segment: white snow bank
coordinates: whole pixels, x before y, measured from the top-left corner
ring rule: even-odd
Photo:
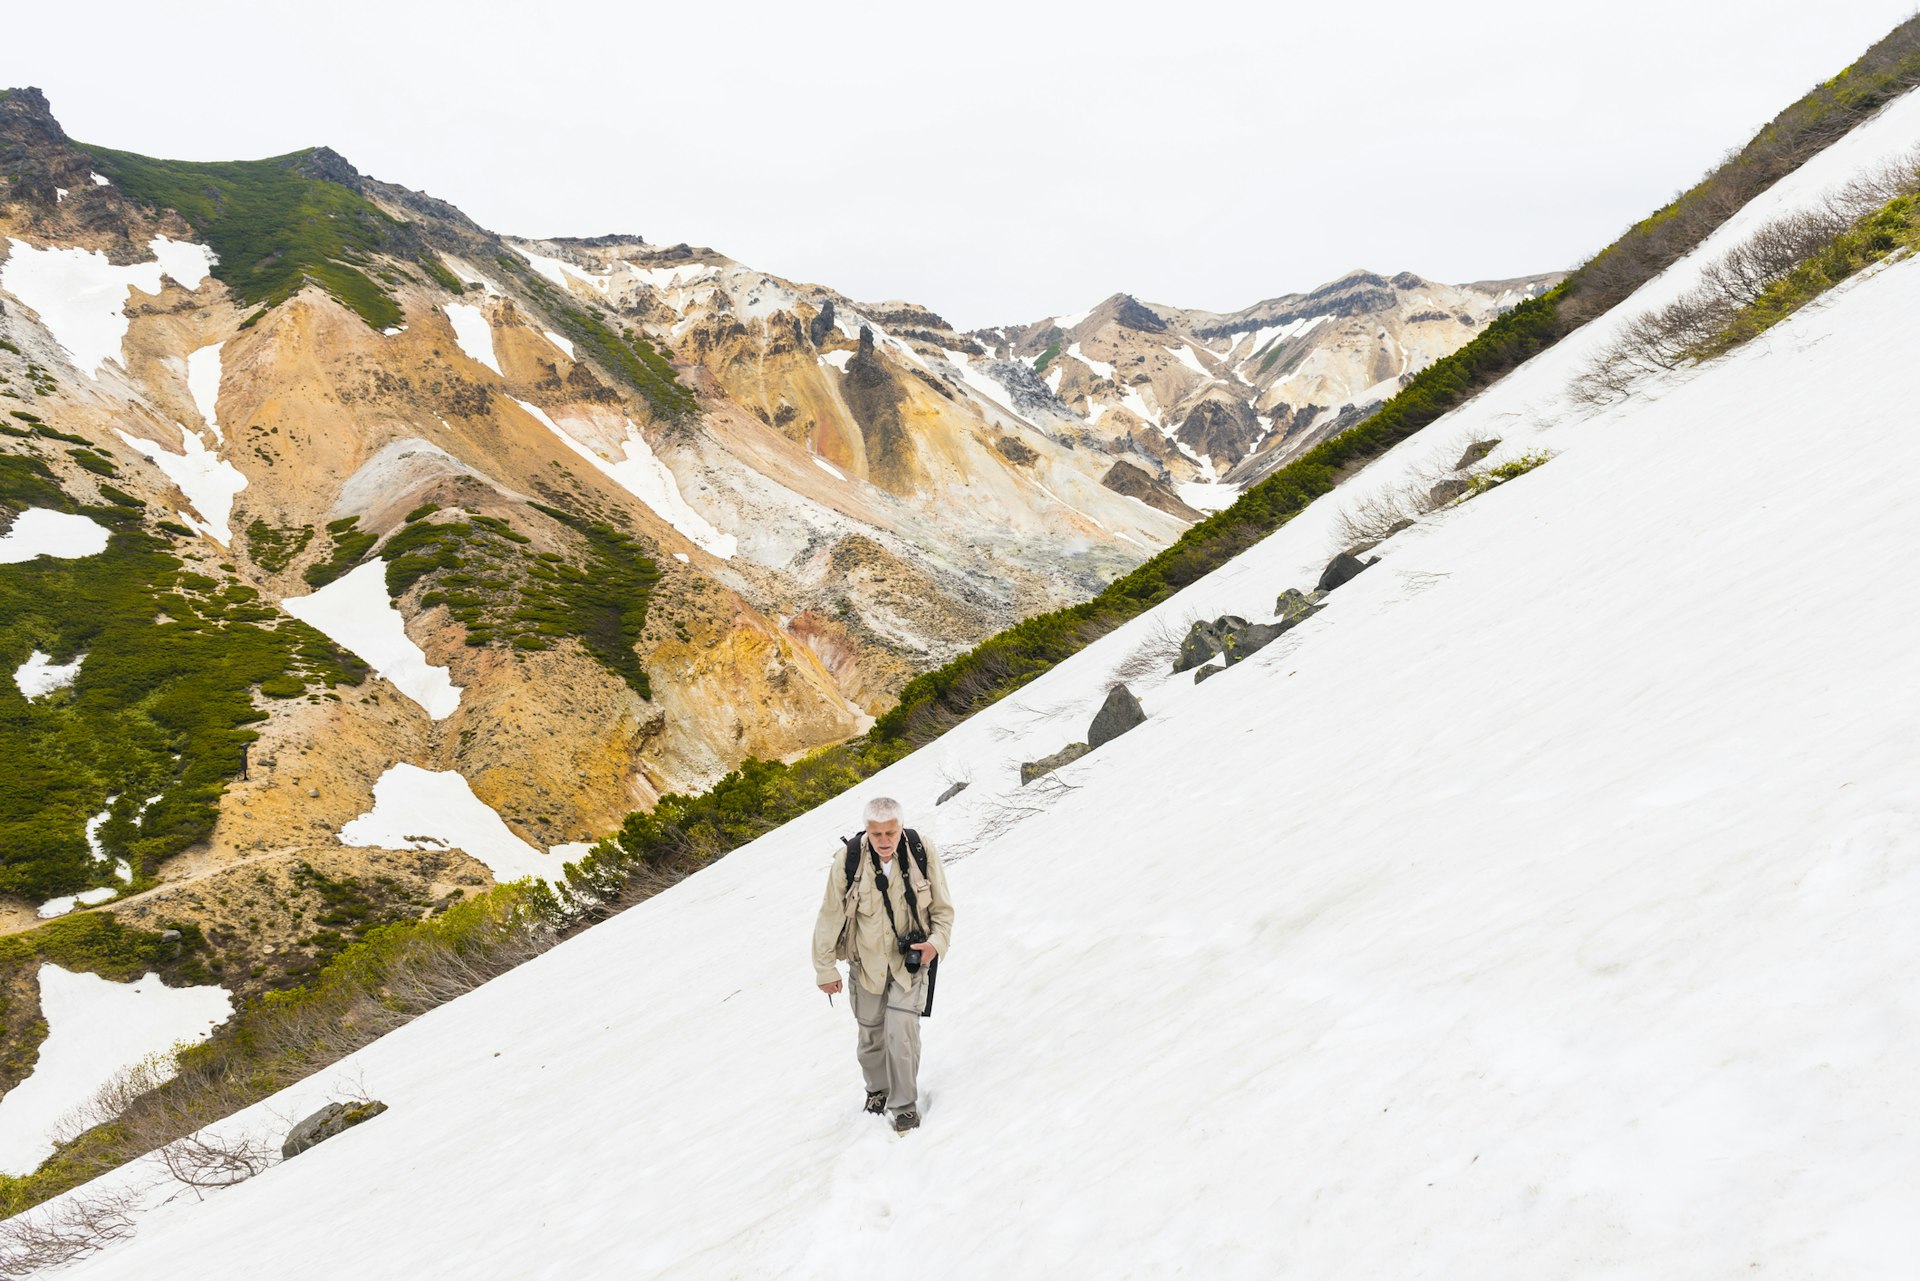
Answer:
[[[105,549],[109,536],[107,529],[86,516],[58,512],[43,508],[27,508],[16,517],[10,529],[0,537],[0,564],[18,563],[43,555],[56,558],[70,559],[97,554]]]
[[[840,372],[845,374],[849,362],[855,353],[847,350],[835,350],[821,355],[817,358],[820,365],[833,367]]]
[[[1057,316],[1052,321],[1053,325],[1063,330],[1071,330],[1086,320],[1095,308],[1091,307],[1080,312]]]
[[[524,400],[516,402],[573,452],[641,500],[650,510],[708,553],[729,560],[737,551],[737,538],[720,532],[684,500],[674,475],[654,453],[636,427],[627,421],[622,461],[610,463],[565,430],[542,409]]]
[[[155,260],[123,267],[112,264],[103,253],[77,248],[40,248],[10,237],[11,254],[0,268],[0,287],[33,309],[59,345],[66,350],[78,368],[94,377],[105,360],[120,358],[128,321],[124,308],[130,286],[156,295],[162,288],[162,277],[170,276],[190,291],[197,288],[207,275],[214,258],[208,247],[157,238],[148,243]]]
[[[432,772],[404,762],[390,767],[374,785],[375,808],[341,828],[340,841],[347,845],[402,849],[457,848],[486,864],[499,883],[531,876],[551,880],[561,877],[566,858],[543,854],[514,834],[494,811],[475,796],[465,778],[457,772]]]
[[[103,176],[97,173],[90,172],[89,177],[92,183],[97,186],[106,186],[110,185],[109,180]]]
[[[1178,349],[1167,349],[1171,355],[1196,373],[1206,378],[1213,378],[1212,373],[1203,365],[1198,356],[1188,344],[1182,344]]]
[[[1239,485],[1216,482],[1186,482],[1176,486],[1177,496],[1187,505],[1203,512],[1221,511],[1230,506],[1240,497],[1242,491]]]
[[[213,433],[216,440],[224,442],[223,432],[218,421],[216,409],[222,374],[221,343],[213,343],[198,349],[189,355],[187,361],[189,390],[204,423]]]
[[[154,463],[188,499],[199,515],[201,529],[224,546],[231,542],[229,521],[235,496],[248,485],[247,476],[231,463],[220,458],[201,435],[188,427],[180,425],[183,452],[175,454],[156,442],[115,429],[123,441]]]
[[[35,648],[26,661],[15,670],[14,679],[23,696],[30,700],[42,697],[56,689],[68,686],[74,682],[86,656],[83,652],[69,663],[56,665],[51,662],[51,656]]]
[[[1115,372],[1112,364],[1100,361],[1085,354],[1082,350],[1079,341],[1069,345],[1066,355],[1084,365],[1098,376],[1110,379]]]
[[[571,360],[577,359],[574,344],[566,337],[550,330],[542,330],[543,334],[555,347],[559,349]]]
[[[51,919],[68,914],[78,906],[92,906],[114,898],[119,891],[114,886],[102,886],[73,894],[50,899],[40,904],[35,913],[41,919]]]
[[[496,357],[491,326],[485,314],[478,308],[470,304],[458,303],[445,303],[442,308],[449,320],[459,347],[471,359],[492,369],[497,374],[503,373]]]
[[[49,1029],[32,1075],[0,1099],[0,1174],[28,1174],[52,1152],[64,1119],[119,1073],[155,1055],[168,1055],[178,1044],[199,1042],[232,1013],[230,995],[221,987],[168,988],[152,972],[134,983],[116,983],[89,973],[71,973],[52,964],[42,964],[38,973],[41,1007]]]
[[[843,481],[847,479],[846,475],[825,459],[817,455],[813,455],[812,459],[815,465],[836,479]]]
[[[386,593],[386,563],[376,557],[310,595],[284,598],[280,606],[288,613],[316,628],[370,665],[380,675],[426,711],[432,720],[443,720],[459,707],[463,689],[453,684],[447,668],[429,664],[422,650],[406,635],[403,618]]]

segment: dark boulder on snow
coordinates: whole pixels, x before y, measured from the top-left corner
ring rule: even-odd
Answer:
[[[1254,623],[1245,623],[1238,627],[1231,629],[1224,634],[1221,652],[1228,666],[1236,664],[1270,643],[1290,628],[1291,624],[1281,623],[1270,624]]]
[[[1182,643],[1179,658],[1174,667],[1174,672],[1183,672],[1199,666],[1221,652],[1225,632],[1233,627],[1244,627],[1247,620],[1234,616],[1223,616],[1210,622],[1195,621]]]
[[[1025,785],[1088,754],[1093,749],[1088,743],[1079,742],[1070,744],[1059,752],[1032,762],[1023,763],[1020,768],[1021,785]]]
[[[1351,580],[1366,568],[1378,561],[1377,555],[1364,563],[1351,553],[1342,552],[1329,563],[1317,584],[1317,591],[1328,592]]]
[[[1111,688],[1102,707],[1095,717],[1089,730],[1088,743],[1090,748],[1097,748],[1144,722],[1146,716],[1138,700],[1123,683]]]
[[[1209,664],[1198,668],[1194,672],[1194,683],[1198,684],[1226,669],[1224,664]]]
[[[968,781],[964,780],[954,783],[942,792],[935,802],[936,806],[943,804],[963,791],[970,785]]]
[[[1476,441],[1467,446],[1459,460],[1454,466],[1455,471],[1465,470],[1487,457],[1501,442],[1498,438],[1488,440]]]
[[[1461,477],[1449,477],[1439,481],[1429,490],[1428,501],[1436,507],[1452,503],[1467,493],[1471,487],[1469,481]]]
[[[389,1105],[377,1100],[356,1100],[348,1103],[329,1103],[294,1126],[282,1145],[282,1157],[288,1159],[387,1110]]]
[[[1322,596],[1321,592],[1305,593],[1296,588],[1290,588],[1283,591],[1276,600],[1275,611],[1279,622],[1289,626],[1298,624],[1324,607],[1321,603]]]

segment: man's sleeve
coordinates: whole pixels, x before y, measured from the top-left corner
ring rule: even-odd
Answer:
[[[927,874],[932,894],[932,901],[929,911],[930,928],[928,941],[935,945],[938,955],[943,956],[948,952],[954,915],[954,910],[943,866],[937,850],[931,841],[925,841],[928,858]]]
[[[835,949],[845,917],[844,899],[845,891],[843,863],[837,856],[830,865],[825,897],[816,921],[812,942],[812,958],[817,984],[830,984],[841,978],[836,962]]]

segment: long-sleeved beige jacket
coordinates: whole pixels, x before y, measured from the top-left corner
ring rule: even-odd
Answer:
[[[884,993],[889,971],[903,988],[910,988],[914,978],[907,971],[874,879],[872,862],[864,838],[855,881],[853,929],[848,932],[849,946],[845,953],[837,950],[848,909],[844,846],[835,845],[826,890],[813,934],[812,955],[817,984],[829,984],[839,979],[836,959],[853,960],[856,979],[869,993]],[[922,837],[928,865],[924,884],[903,836],[888,871],[889,897],[901,936],[918,925],[942,957],[949,948],[954,911],[941,861],[933,842]],[[918,921],[910,920],[900,869],[913,878],[918,908]]]

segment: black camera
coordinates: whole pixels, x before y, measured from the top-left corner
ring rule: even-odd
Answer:
[[[910,974],[918,972],[922,964],[922,954],[912,945],[927,942],[927,935],[923,930],[915,929],[900,939],[899,947],[903,957],[905,967]]]

